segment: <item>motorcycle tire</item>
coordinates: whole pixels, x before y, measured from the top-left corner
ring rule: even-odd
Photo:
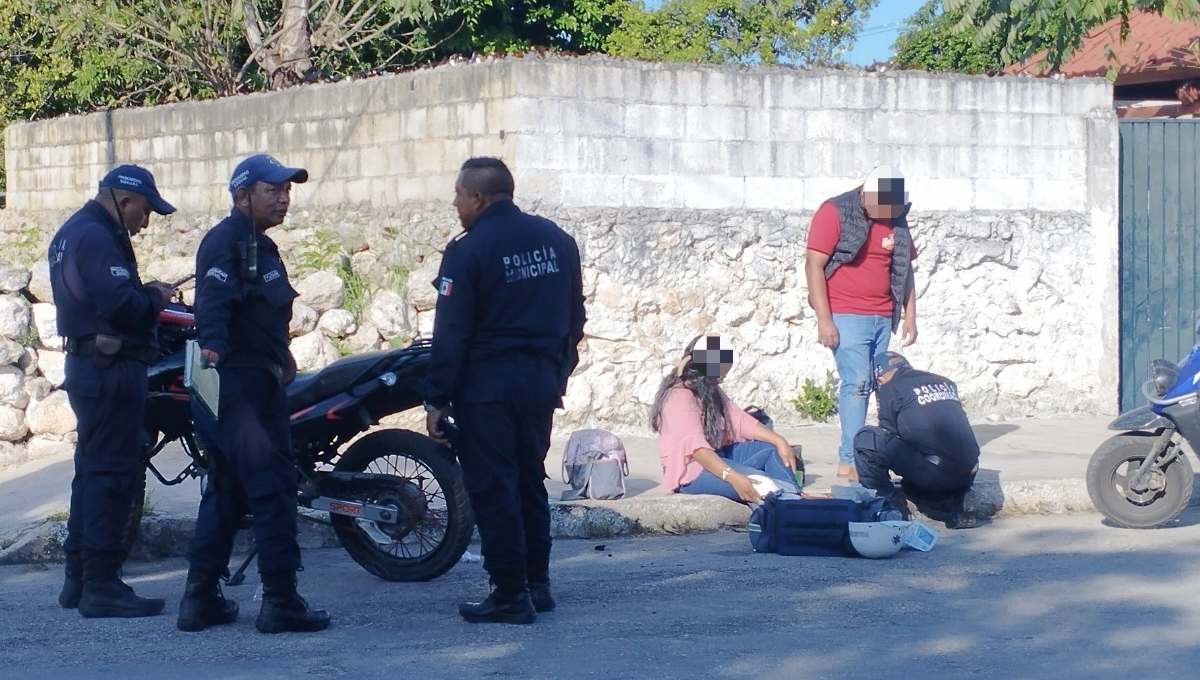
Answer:
[[[1097,510],[1114,523],[1125,528],[1147,529],[1161,526],[1175,519],[1189,504],[1193,493],[1194,474],[1187,456],[1182,452],[1164,470],[1163,488],[1140,494],[1127,490],[1125,486],[1129,475],[1141,464],[1154,446],[1158,435],[1141,432],[1131,432],[1114,436],[1103,443],[1093,455],[1089,463],[1086,479],[1089,495]]]
[[[417,514],[421,517],[408,532],[398,536],[389,535],[392,544],[386,545],[379,540],[385,530],[374,523],[341,515],[331,515],[330,519],[339,541],[352,559],[369,572],[388,581],[424,581],[438,577],[454,567],[465,552],[473,534],[474,522],[468,496],[463,485],[461,469],[437,451],[436,445],[426,436],[406,430],[388,429],[368,434],[352,444],[335,464],[335,471],[380,473],[399,476],[409,480],[408,488],[389,490],[390,498],[373,500],[393,502],[409,502],[414,500],[410,492],[414,487],[419,488],[422,496]],[[444,526],[441,537],[430,551],[415,555],[402,548],[406,539],[425,529],[436,529],[440,525]],[[430,512],[427,504],[440,494],[445,506]],[[422,534],[417,537],[419,548],[427,546]],[[428,488],[430,480],[430,476],[440,492]]]

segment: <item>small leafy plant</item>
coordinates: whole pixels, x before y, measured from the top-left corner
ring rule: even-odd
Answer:
[[[818,383],[809,377],[805,379],[801,393],[790,402],[796,410],[816,422],[826,422],[831,416],[837,412],[837,393],[839,385],[832,371],[827,371],[824,383]]]
[[[357,321],[361,323],[361,315],[370,298],[370,283],[366,276],[354,269],[341,239],[336,233],[326,229],[318,229],[312,237],[300,243],[300,251],[297,259],[300,267],[307,271],[333,270],[344,283],[344,300],[342,308],[352,313]]]

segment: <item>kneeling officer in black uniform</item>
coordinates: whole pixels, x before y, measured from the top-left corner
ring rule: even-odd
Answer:
[[[585,319],[579,256],[575,241],[551,221],[521,212],[512,202],[514,185],[511,173],[499,158],[472,158],[464,164],[457,181],[455,204],[465,231],[447,246],[435,285],[439,292],[426,390],[427,427],[434,441],[446,443],[440,420],[452,412],[458,428],[457,447],[482,544],[481,549],[494,589],[485,602],[460,605],[460,614],[469,622],[532,623],[538,613],[555,608],[549,585],[550,519],[544,463],[550,442],[553,415],[578,360],[577,345],[582,338]]]
[[[260,632],[317,631],[326,628],[331,617],[325,611],[311,610],[296,589],[296,572],[302,567],[297,537],[297,474],[291,450],[289,410],[285,386],[293,380],[297,369],[289,348],[289,330],[294,292],[276,245],[263,231],[282,223],[289,209],[291,184],[307,181],[306,170],[285,167],[268,155],[255,155],[238,164],[229,183],[234,205],[230,215],[207,233],[197,252],[195,319],[204,356],[220,375],[218,421],[193,400],[192,411],[197,432],[209,452],[211,469],[188,554],[190,569],[177,623],[179,630],[196,631],[237,619],[237,603],[223,598],[218,579],[229,574],[228,565],[236,534],[247,511],[252,515],[264,600],[255,624]]]
[[[876,492],[907,517],[907,500],[912,500],[920,511],[954,529],[974,527],[975,516],[964,511],[963,502],[974,481],[978,468],[979,446],[959,399],[957,385],[947,378],[912,368],[904,357],[894,352],[888,352],[876,358],[874,366],[880,426],[862,428],[853,439],[860,484]],[[901,489],[897,489],[890,478],[890,470],[901,476]]]
[[[168,303],[173,287],[157,282],[141,283],[130,238],[148,224],[150,213],[169,214],[176,210],[160,197],[151,174],[141,166],[119,165],[101,180],[97,197],[68,219],[53,237],[48,252],[52,290],[57,309],[57,325],[67,348],[65,388],[79,425],[66,542],[66,579],[58,601],[65,608],[77,608],[84,617],[130,617],[156,615],[164,608],[163,600],[138,597],[118,576],[127,551],[122,542],[139,484],[144,483],[145,465],[144,412],[148,386],[147,366],[157,358],[157,315]]]

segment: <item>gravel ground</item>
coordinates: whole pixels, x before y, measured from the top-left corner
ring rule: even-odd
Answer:
[[[903,552],[893,559],[789,558],[751,553],[745,534],[726,532],[702,535],[556,543],[553,565],[560,607],[531,626],[479,626],[461,622],[454,603],[485,592],[485,577],[479,564],[462,564],[433,583],[385,583],[369,575],[338,550],[308,551],[300,585],[312,604],[332,610],[334,626],[322,634],[263,636],[254,631],[256,577],[227,592],[239,599],[244,611],[238,623],[197,634],[178,633],[173,626],[186,569],[182,560],[130,564],[126,573],[141,593],[169,598],[166,615],[148,619],[87,621],[55,604],[61,572],[28,566],[0,568],[0,678],[169,678],[173,680],[232,678],[531,678],[788,678],[982,678],[1080,680],[1096,678],[1196,678],[1200,662],[1200,565],[1200,511],[1190,509],[1173,528],[1140,532],[1106,527],[1096,515],[1003,519],[970,532],[945,532],[932,553]]]

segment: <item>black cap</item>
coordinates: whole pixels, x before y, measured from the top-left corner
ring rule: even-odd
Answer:
[[[153,175],[146,169],[136,165],[129,164],[116,167],[105,176],[99,183],[99,187],[126,191],[142,195],[148,199],[154,212],[164,215],[175,213],[176,208],[164,200],[158,192]]]
[[[230,193],[236,195],[237,188],[248,187],[259,181],[273,184],[285,182],[302,183],[306,182],[308,178],[308,173],[305,169],[284,167],[278,160],[267,154],[258,154],[249,157],[240,162],[233,171],[229,186]]]

